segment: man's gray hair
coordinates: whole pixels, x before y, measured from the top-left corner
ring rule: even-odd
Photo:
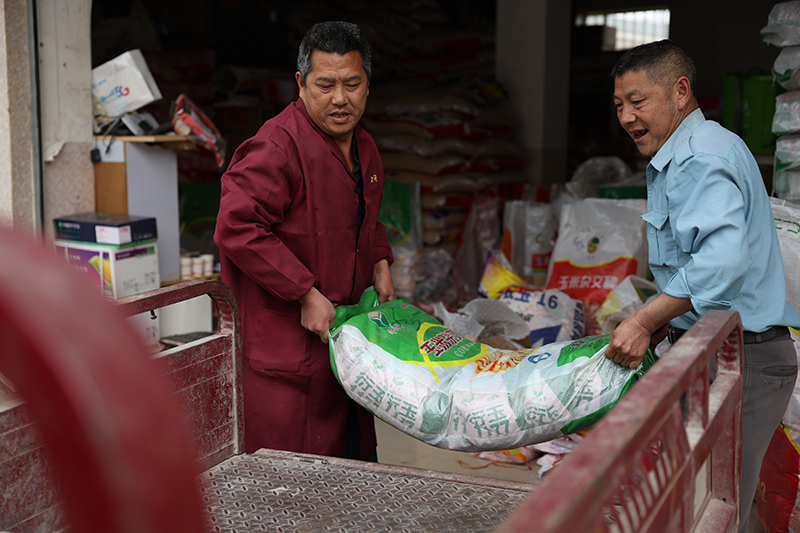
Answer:
[[[670,87],[681,75],[689,78],[692,94],[696,96],[696,78],[697,72],[695,64],[691,58],[680,46],[669,40],[661,40],[637,46],[624,54],[614,66],[611,73],[612,77],[617,78],[631,71],[643,70],[652,82],[665,87]]]
[[[356,24],[340,21],[329,21],[315,24],[306,34],[302,40],[299,49],[297,61],[297,68],[301,75],[301,83],[305,86],[307,74],[311,71],[311,55],[315,49],[323,52],[344,55],[354,50],[360,53],[363,67],[366,72],[368,82],[371,77],[371,56],[369,44]]]

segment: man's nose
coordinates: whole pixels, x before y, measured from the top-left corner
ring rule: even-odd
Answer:
[[[618,119],[621,124],[629,124],[635,121],[636,119],[635,115],[632,111],[631,107],[627,105],[623,105],[617,109]]]
[[[345,105],[348,101],[346,89],[344,85],[336,85],[333,90],[332,103],[339,106]]]

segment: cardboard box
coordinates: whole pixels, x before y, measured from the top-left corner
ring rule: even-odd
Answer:
[[[64,216],[53,220],[56,239],[60,241],[79,242],[104,245],[120,246],[153,242],[157,239],[157,223],[155,217],[146,217],[105,213],[90,212]]]
[[[150,103],[161,99],[162,95],[152,75],[140,50],[136,49],[124,53],[117,57],[92,69],[92,93],[95,114],[110,119],[138,109]]]
[[[70,266],[90,276],[98,290],[108,297],[116,299],[160,288],[160,281],[157,248],[155,242],[141,243],[124,246],[110,246],[93,243],[67,242],[56,240],[55,245],[57,254],[63,257]]]
[[[63,257],[71,267],[87,274],[101,293],[111,299],[116,299],[160,288],[159,265],[156,241],[117,246],[92,243],[58,241],[54,243],[57,254]],[[129,323],[146,348],[153,352],[161,351],[159,317],[153,319],[149,313],[141,313],[127,318]]]

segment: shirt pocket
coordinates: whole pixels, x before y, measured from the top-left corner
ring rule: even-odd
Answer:
[[[647,222],[648,242],[648,259],[651,266],[656,266],[677,267],[677,246],[674,240],[669,222],[669,214],[666,212],[653,210],[641,216]]]

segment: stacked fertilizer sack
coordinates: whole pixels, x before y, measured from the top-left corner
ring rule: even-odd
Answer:
[[[777,95],[771,131],[776,137],[776,156],[773,183],[773,194],[777,197],[794,201],[800,200],[800,1],[777,3],[771,11],[768,18],[768,25],[761,30],[764,42],[780,47],[781,50],[772,67],[773,80],[788,92]]]
[[[419,309],[400,300],[378,305],[375,291],[367,291],[358,305],[338,307],[336,326],[330,334],[331,363],[335,374],[345,390],[354,400],[394,427],[424,442],[445,449],[467,451],[501,450],[543,442],[590,427],[609,410],[654,362],[649,352],[638,369],[623,368],[604,356],[608,336],[586,337],[575,341],[555,342],[533,349],[501,350],[462,337]]]

